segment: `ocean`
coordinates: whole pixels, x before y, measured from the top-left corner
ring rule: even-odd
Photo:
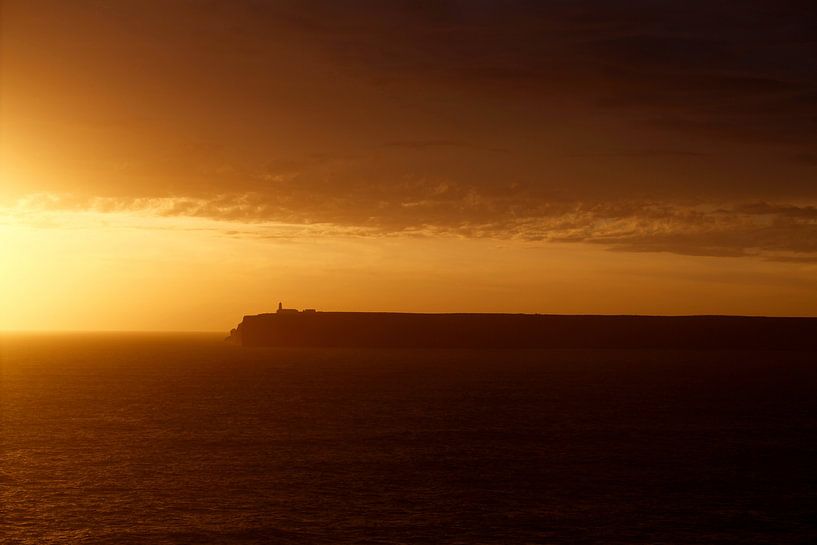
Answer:
[[[0,338],[0,541],[4,544],[227,544],[232,543],[377,544],[817,544],[817,359],[814,353],[786,352],[587,350],[399,350],[240,348],[213,334],[25,334]]]

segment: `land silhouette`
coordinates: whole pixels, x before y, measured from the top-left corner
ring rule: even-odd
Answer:
[[[817,318],[782,317],[578,315],[460,313],[321,312],[312,309],[300,310],[283,308],[280,304],[277,312],[245,316],[237,328],[232,330],[228,340],[244,346],[415,348],[592,348],[802,350],[817,350]]]

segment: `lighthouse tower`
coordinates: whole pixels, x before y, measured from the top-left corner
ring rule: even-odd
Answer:
[[[280,314],[297,314],[299,311],[296,309],[292,309],[284,308],[281,302],[280,301],[278,306],[277,313]]]

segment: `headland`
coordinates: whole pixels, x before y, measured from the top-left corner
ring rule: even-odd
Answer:
[[[503,314],[452,313],[448,314],[372,312],[319,312],[312,309],[301,311],[283,308],[280,304],[278,312],[245,316],[240,324],[233,330],[227,340],[243,346],[296,347],[419,348],[512,349],[516,348],[673,349],[793,350],[817,351],[817,318],[780,317],[591,315]]]

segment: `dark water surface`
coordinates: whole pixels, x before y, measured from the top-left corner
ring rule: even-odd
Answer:
[[[240,349],[210,335],[6,336],[0,343],[0,543],[102,543],[403,543],[602,544],[817,543],[817,356],[792,352],[521,351],[335,350]]]

